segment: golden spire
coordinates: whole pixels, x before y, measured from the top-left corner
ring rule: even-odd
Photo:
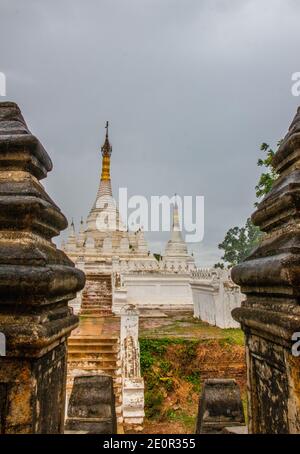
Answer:
[[[102,147],[101,146],[102,158],[102,169],[101,180],[105,181],[109,181],[110,179],[110,158],[112,150],[112,148],[109,141],[108,134],[108,128],[109,124],[107,120],[105,128],[106,128],[106,134],[105,141]]]

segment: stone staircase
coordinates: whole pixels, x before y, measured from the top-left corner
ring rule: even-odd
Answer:
[[[108,335],[104,336],[73,336],[68,339],[68,366],[67,389],[67,400],[68,400],[72,389],[73,381],[75,376],[87,374],[104,375],[112,376],[115,398],[116,412],[118,423],[122,423],[122,382],[120,358],[120,345],[118,337],[112,337]]]
[[[87,274],[85,287],[82,293],[82,300],[80,312],[80,315],[89,316],[91,317],[96,316],[103,316],[112,314],[112,278],[111,274],[107,273],[102,273],[100,274]]]

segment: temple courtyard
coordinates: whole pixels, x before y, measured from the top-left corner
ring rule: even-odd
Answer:
[[[146,311],[140,313],[139,322],[139,336],[141,367],[141,373],[144,379],[145,389],[145,415],[144,424],[133,429],[118,423],[118,433],[127,433],[193,433],[195,428],[199,396],[201,392],[203,380],[212,376],[220,378],[235,378],[240,387],[245,411],[246,413],[246,374],[244,356],[244,335],[240,329],[221,329],[194,318],[190,311],[176,312],[163,312],[158,310],[150,312]],[[120,330],[120,317],[116,316],[96,317],[81,316],[79,326],[73,333],[69,341],[70,355],[72,354],[75,339],[84,338],[84,355],[86,355],[88,339],[93,340],[93,346],[96,338],[104,340],[118,338]],[[118,396],[118,387],[115,387],[116,396]]]

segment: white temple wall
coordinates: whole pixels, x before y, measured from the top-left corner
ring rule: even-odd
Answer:
[[[212,325],[216,325],[216,296],[212,290],[209,286],[201,286],[199,282],[196,284],[191,284],[191,289],[193,297],[194,313],[194,317],[206,322]]]
[[[162,274],[154,276],[149,273],[144,273],[134,274],[124,274],[123,277],[124,286],[127,291],[127,302],[135,305],[139,308],[147,309],[161,309],[170,310],[175,309],[188,310],[193,308],[192,294],[189,282],[190,278],[188,275]]]
[[[194,308],[194,317],[208,323],[219,327],[223,329],[228,328],[238,328],[240,325],[231,317],[231,312],[235,307],[240,307],[243,296],[238,286],[233,284],[227,271],[207,270],[199,271],[193,274],[193,278],[190,284],[192,292]]]

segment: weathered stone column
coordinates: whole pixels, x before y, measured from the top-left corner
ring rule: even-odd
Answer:
[[[247,297],[241,308],[234,309],[233,317],[240,322],[245,333],[248,376],[248,392],[249,432],[254,433],[300,433],[300,358],[292,355],[292,337],[294,332],[300,332],[300,108],[273,161],[279,177],[271,191],[259,205],[252,217],[253,222],[265,233],[261,244],[244,262],[233,269],[232,277]]]
[[[84,285],[84,274],[79,270],[75,269],[73,264],[62,251],[58,250],[51,239],[67,226],[67,221],[58,208],[46,193],[39,180],[43,179],[52,168],[51,160],[37,138],[30,133],[17,105],[9,102],[2,102],[0,106],[0,331],[6,336],[6,356],[0,358],[0,433],[58,433],[63,431],[65,395],[67,350],[66,340],[72,329],[78,325],[78,319],[71,312],[67,304]]]
[[[140,352],[138,335],[139,327],[139,313],[135,306],[131,304],[126,304],[121,311],[121,325],[120,336],[121,350],[122,372],[123,417],[125,426],[135,427],[140,430],[144,420],[144,380],[141,376],[140,367]]]

